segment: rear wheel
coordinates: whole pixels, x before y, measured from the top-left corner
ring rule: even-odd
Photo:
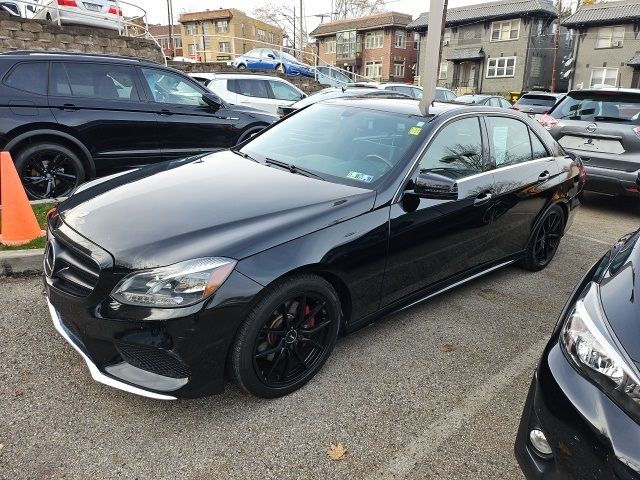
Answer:
[[[332,351],[339,331],[341,316],[339,297],[333,287],[325,280],[314,275],[300,274],[287,279],[272,287],[246,318],[238,332],[231,352],[230,365],[232,374],[239,386],[249,393],[266,398],[274,398],[293,392],[305,384],[320,370]]]
[[[527,249],[525,258],[521,261],[521,265],[528,270],[537,271],[544,269],[551,261],[555,255],[559,245],[564,229],[564,213],[561,207],[557,205],[553,205],[545,214],[539,223],[531,238]]]
[[[60,144],[45,142],[37,142],[19,151],[15,157],[15,165],[29,198],[34,199],[47,199],[67,196],[79,185],[85,180],[85,171],[82,163],[76,154],[68,148]]]
[[[279,64],[276,68],[277,71],[283,74],[286,74],[286,69],[284,65],[283,64]]]
[[[246,69],[246,65],[244,64],[239,64],[237,67],[237,68],[242,70]]]

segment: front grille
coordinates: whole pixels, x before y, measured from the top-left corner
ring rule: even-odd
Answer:
[[[189,377],[190,373],[189,367],[182,362],[175,354],[166,350],[151,346],[121,342],[116,342],[115,345],[117,349],[124,361],[136,367],[164,376],[172,378],[185,378]]]
[[[68,294],[78,297],[85,297],[91,294],[98,282],[100,270],[99,266],[94,260],[55,239],[51,239],[48,243],[45,252],[44,265],[45,273],[51,280],[53,286],[58,289]]]

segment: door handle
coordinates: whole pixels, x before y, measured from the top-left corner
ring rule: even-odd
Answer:
[[[76,111],[80,108],[73,104],[69,103],[65,103],[61,107],[57,107],[61,110],[66,111]]]
[[[491,200],[492,196],[493,195],[489,192],[484,192],[477,196],[474,200],[474,206],[478,206],[483,205],[487,203]]]
[[[158,112],[159,114],[164,116],[168,116],[173,114],[174,113],[167,109],[163,109]]]
[[[547,171],[545,171],[539,175],[538,180],[539,183],[543,183],[550,179],[550,173]]]

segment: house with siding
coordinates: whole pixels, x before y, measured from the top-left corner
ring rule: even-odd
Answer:
[[[461,93],[473,92],[506,94],[511,91],[523,92],[533,89],[549,89],[551,85],[552,59],[553,45],[557,14],[552,2],[548,0],[505,0],[448,9],[440,68],[438,74],[438,84]],[[426,39],[429,16],[428,12],[422,14],[406,27],[419,33],[422,40]],[[426,51],[426,41],[420,41],[421,46],[417,72],[422,59],[435,53]],[[571,39],[568,35],[563,35],[561,46],[569,49]]]
[[[573,54],[567,65],[571,88],[579,89],[603,85],[632,88],[640,88],[640,0],[626,0],[583,6],[563,22],[564,26],[573,30],[574,36]]]
[[[323,23],[309,34],[316,39],[320,63],[332,65],[355,74],[380,81],[413,82],[413,68],[417,59],[418,46],[409,35],[406,26],[413,20],[411,15],[394,12],[386,12],[359,18]]]

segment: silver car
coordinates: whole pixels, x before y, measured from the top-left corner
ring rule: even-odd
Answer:
[[[118,30],[122,27],[123,21],[123,14],[121,8],[117,5],[115,0],[38,0],[39,6],[31,6],[30,10],[35,10],[34,19],[46,20],[64,25],[72,24],[93,27]]]
[[[618,89],[608,88],[576,90],[569,93],[547,114],[537,119],[566,150],[581,157],[586,167],[587,177],[586,190],[611,195],[639,196],[636,181],[640,172],[640,89]]]

